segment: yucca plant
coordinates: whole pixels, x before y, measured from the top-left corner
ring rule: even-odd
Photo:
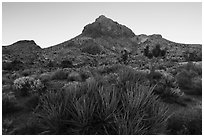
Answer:
[[[118,133],[119,134],[139,134],[137,135],[146,134],[159,134],[164,131],[167,118],[167,107],[163,106],[159,101],[158,97],[153,94],[153,87],[137,84],[132,84],[128,82],[127,82],[125,86],[126,91],[122,91],[122,97],[123,95],[122,101],[122,105],[124,109],[124,113],[122,113],[117,117]]]
[[[74,103],[71,109],[70,106],[68,110],[70,112],[72,119],[68,120],[67,122],[72,125],[70,129],[73,135],[74,134],[115,134],[114,129],[115,125],[114,120],[114,116],[117,106],[117,101],[115,91],[111,89],[105,88],[103,86],[97,85],[97,81],[96,83],[92,82],[94,86],[90,87],[92,85],[87,85],[88,89],[86,94],[84,94],[73,102]],[[110,90],[115,92],[109,92]]]
[[[146,85],[141,85],[141,83],[126,82],[122,85],[117,83],[112,85],[107,86],[95,80],[91,80],[83,84],[78,84],[75,86],[68,87],[65,91],[58,92],[56,93],[50,92],[42,98],[41,103],[41,109],[38,114],[45,128],[44,134],[93,134],[91,135],[98,134],[102,135],[109,134],[160,134],[165,126],[167,116],[166,114],[167,108],[161,105],[157,96],[152,93],[153,88]]]
[[[70,100],[65,96],[64,92],[57,92],[55,93],[51,91],[50,91],[41,97],[41,101],[40,102],[41,104],[38,111],[39,111],[36,115],[39,117],[44,128],[44,132],[40,134],[62,134],[66,133],[67,127],[66,122],[65,124],[64,120],[68,119],[69,115],[67,109],[69,105],[72,100]]]

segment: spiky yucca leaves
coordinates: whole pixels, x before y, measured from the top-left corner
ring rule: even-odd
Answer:
[[[147,74],[145,72],[141,72],[128,67],[124,67],[124,68],[120,70],[118,80],[119,84],[120,82],[121,84],[126,82],[127,81],[128,81],[132,83],[139,83],[137,82],[141,83],[145,83],[143,82],[147,81]]]
[[[116,95],[113,90],[113,92],[108,92],[108,90],[103,87],[97,87],[99,88],[95,91],[91,91],[86,94],[81,96],[79,99],[74,102],[74,108],[70,109],[69,108],[72,119],[68,121],[72,126],[70,130],[71,130],[73,134],[115,134],[115,115],[114,117],[117,107],[117,102]]]
[[[127,81],[125,88],[126,89],[122,94],[122,105],[124,109],[124,113],[120,114],[117,118],[118,132],[118,134],[122,134],[126,135],[135,134],[139,135],[144,134],[159,134],[164,133],[166,125],[167,115],[167,107],[166,107],[159,102],[158,97],[153,94],[153,87],[146,86],[138,84],[132,84],[128,82]]]
[[[114,128],[114,113],[116,109],[117,105],[116,95],[112,89],[105,88],[98,85],[97,82],[91,84],[83,85],[76,87],[71,87],[69,91],[54,93],[51,92],[44,96],[41,101],[42,105],[42,109],[39,115],[46,128],[44,133],[49,134],[113,134]],[[77,94],[81,91],[81,95]]]
[[[122,85],[117,83],[109,86],[103,85],[100,81],[99,83],[93,79],[83,84],[78,84],[69,88],[62,92],[53,93],[51,92],[46,94],[42,101],[42,109],[39,114],[41,119],[41,123],[44,123],[45,129],[44,133],[51,134],[98,134],[102,135],[107,134],[160,134],[165,127],[166,117],[166,107],[162,106],[158,100],[157,96],[153,95],[152,91],[153,89],[148,86],[137,83],[127,82]]]
[[[64,96],[66,95],[62,92],[57,92],[55,93],[51,91],[50,91],[44,95],[41,99],[41,104],[39,108],[39,112],[36,114],[40,119],[44,129],[44,132],[39,134],[62,134],[66,133],[67,128],[67,124],[63,121],[65,120],[69,117],[69,113],[68,113],[67,109],[69,106],[71,100],[69,100],[68,96]]]

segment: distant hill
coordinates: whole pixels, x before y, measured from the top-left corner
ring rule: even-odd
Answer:
[[[31,63],[38,60],[41,55],[42,51],[41,47],[36,44],[33,40],[22,40],[17,42],[16,42],[8,46],[3,46],[2,48],[3,60],[11,61],[14,60],[19,60],[25,63]]]

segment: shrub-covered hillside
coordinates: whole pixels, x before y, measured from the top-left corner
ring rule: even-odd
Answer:
[[[2,134],[5,135],[202,135],[202,62],[201,45],[188,45],[175,43],[165,39],[160,35],[135,35],[129,28],[103,16],[99,16],[94,22],[86,26],[80,35],[70,40],[42,50],[34,41],[21,41],[8,46],[3,47],[2,64]]]

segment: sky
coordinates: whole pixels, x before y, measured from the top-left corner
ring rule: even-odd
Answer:
[[[68,40],[80,34],[83,30],[84,26],[95,21],[100,15],[104,15],[109,18],[131,29],[136,35],[143,34],[151,35],[154,34],[160,34],[167,39],[175,42],[189,44],[202,44],[202,2],[163,2],[165,3],[157,2],[144,2],[146,3],[138,2],[99,2],[79,2],[75,3],[71,2],[35,2],[2,2],[2,45],[9,45],[20,40],[34,40],[37,44],[43,48],[55,45]]]

